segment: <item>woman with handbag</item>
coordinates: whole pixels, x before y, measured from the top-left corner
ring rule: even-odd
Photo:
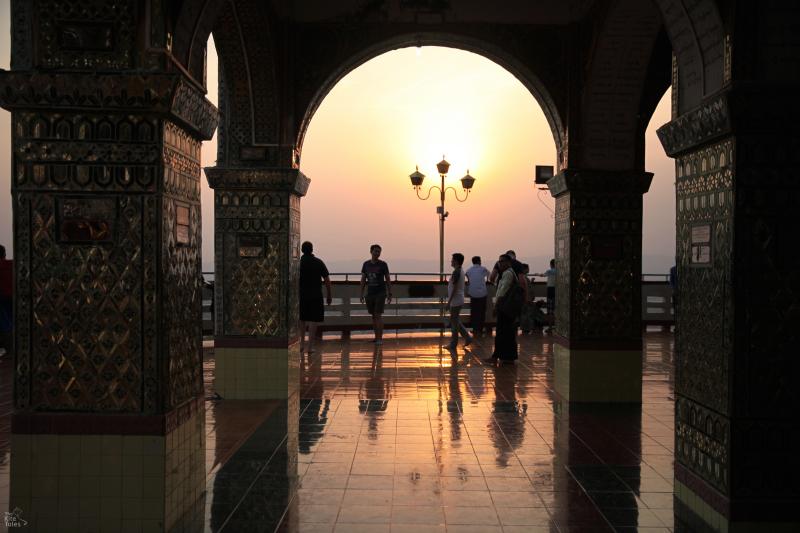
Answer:
[[[496,296],[495,310],[496,318],[496,330],[493,356],[483,361],[488,364],[493,364],[497,362],[513,364],[518,357],[516,334],[517,327],[516,322],[524,297],[515,273],[511,268],[511,258],[506,253],[500,256],[498,264],[500,275]]]

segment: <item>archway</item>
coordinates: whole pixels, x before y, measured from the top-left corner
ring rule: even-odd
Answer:
[[[357,272],[370,242],[381,242],[387,259],[393,258],[393,272],[438,272],[438,238],[433,201],[418,202],[407,178],[417,164],[427,177],[424,188],[439,182],[434,164],[444,155],[452,164],[447,184],[462,190],[457,180],[469,170],[478,180],[466,204],[458,204],[451,194],[447,194],[446,254],[461,250],[466,256],[481,255],[490,268],[498,253],[513,247],[534,272],[543,269],[552,252],[552,199],[536,189],[532,179],[534,164],[556,165],[556,152],[546,118],[525,86],[496,63],[481,56],[455,49],[425,46],[398,49],[367,60],[340,80],[317,109],[304,142],[300,170],[315,178],[303,202],[303,240],[312,239],[320,256],[330,259],[334,271]]]

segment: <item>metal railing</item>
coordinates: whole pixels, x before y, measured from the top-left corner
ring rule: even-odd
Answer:
[[[392,273],[393,301],[386,305],[383,317],[386,329],[439,329],[446,326],[445,322],[444,303],[447,297],[447,283],[438,281],[439,273]],[[320,330],[349,332],[371,329],[371,319],[364,304],[360,302],[360,273],[332,273],[332,305],[325,307],[325,320]],[[667,326],[674,323],[671,304],[672,291],[668,283],[668,276],[657,274],[644,274],[642,282],[642,320],[644,325],[658,325]],[[202,273],[206,281],[203,294],[203,329],[206,334],[213,334],[214,329],[213,294],[213,273]],[[546,299],[546,283],[539,281],[531,284],[534,299]],[[495,287],[489,286],[489,297],[487,301],[487,324],[492,325],[491,321]],[[469,297],[462,310],[463,319],[467,323],[469,315]]]

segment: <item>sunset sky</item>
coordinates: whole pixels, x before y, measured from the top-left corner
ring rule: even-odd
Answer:
[[[553,198],[533,185],[534,165],[555,165],[555,144],[540,107],[524,86],[506,70],[482,56],[454,49],[425,47],[400,49],[379,56],[352,71],[333,88],[313,117],[302,149],[301,170],[311,178],[311,187],[302,202],[302,239],[314,241],[316,254],[325,260],[332,272],[358,272],[371,243],[380,243],[393,272],[432,272],[438,270],[438,227],[435,200],[418,201],[407,177],[417,165],[426,176],[424,190],[439,181],[435,166],[444,154],[451,165],[447,183],[461,192],[460,179],[468,170],[477,180],[466,204],[457,202],[451,192],[447,195],[446,254],[461,251],[465,256],[482,255],[486,264],[511,247],[524,262],[530,262],[533,271],[542,270],[553,253]],[[674,255],[674,168],[657,141],[654,130],[669,120],[669,91],[660,103],[647,132],[646,170],[656,173],[650,191],[645,197],[643,271],[666,272]],[[11,249],[10,174],[10,113],[0,110],[0,241]],[[213,195],[203,176],[203,270],[213,270]],[[9,4],[3,1],[0,5],[0,67],[9,68]],[[216,52],[209,44],[209,98],[216,103]],[[214,166],[216,139],[203,145],[203,166]]]

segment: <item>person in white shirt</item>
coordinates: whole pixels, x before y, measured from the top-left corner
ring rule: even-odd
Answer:
[[[465,301],[464,291],[465,287],[465,276],[462,268],[464,257],[462,253],[453,253],[451,263],[454,270],[448,282],[448,298],[447,307],[449,314],[451,329],[451,340],[448,347],[451,351],[455,350],[457,346],[459,333],[464,337],[466,347],[472,342],[472,338],[467,331],[460,319],[460,313]]]
[[[557,272],[555,259],[550,259],[550,268],[543,273],[536,273],[535,276],[546,277],[547,297],[547,305],[546,307],[550,324],[548,330],[552,330],[554,324],[556,279]]]
[[[488,293],[486,283],[489,272],[487,268],[481,265],[481,256],[474,256],[472,259],[472,266],[466,271],[467,285],[467,293],[470,298],[470,323],[473,335],[482,335],[484,329],[486,310],[487,297]]]

